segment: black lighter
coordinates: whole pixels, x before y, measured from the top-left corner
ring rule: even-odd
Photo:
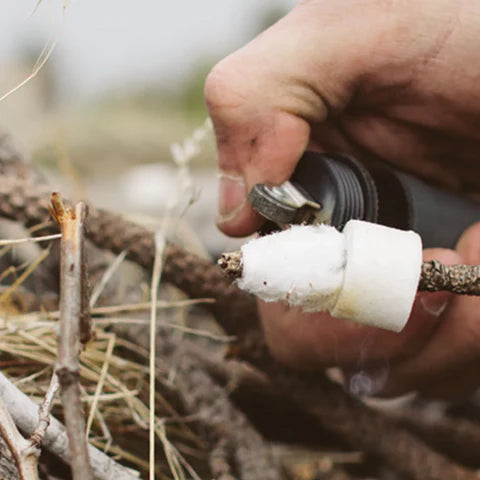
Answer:
[[[359,219],[405,230],[413,230],[421,236],[424,247],[437,247],[454,248],[459,237],[466,228],[480,219],[480,202],[430,185],[417,178],[385,166],[366,167],[351,156],[338,153],[327,153],[306,152],[302,157],[289,181],[277,187],[257,183],[249,193],[249,200],[254,208],[269,221],[263,231],[268,231],[294,223],[325,223],[340,229],[351,219]]]

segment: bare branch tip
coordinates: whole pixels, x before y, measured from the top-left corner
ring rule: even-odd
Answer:
[[[59,192],[53,192],[51,195],[51,203],[48,207],[50,213],[56,222],[61,226],[67,221],[71,220],[75,220],[76,216],[74,211],[70,208],[65,206],[63,202],[62,198]]]
[[[230,277],[234,279],[241,277],[243,272],[243,266],[242,255],[241,251],[235,251],[228,253],[223,253],[219,260],[218,259],[218,264],[223,271]]]

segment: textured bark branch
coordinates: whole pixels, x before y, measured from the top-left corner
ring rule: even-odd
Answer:
[[[480,295],[480,266],[474,265],[445,265],[435,260],[424,262],[422,266],[421,275],[419,286],[419,290],[432,292],[445,291],[449,291],[457,294],[472,295],[476,296]]]
[[[325,429],[336,434],[354,448],[380,458],[386,465],[410,478],[421,480],[460,479],[476,479],[474,472],[453,463],[434,451],[425,443],[408,431],[414,431],[409,424],[407,429],[400,427],[396,416],[391,418],[381,412],[367,407],[360,401],[348,395],[338,386],[320,375],[300,376],[273,363],[267,365],[260,371],[234,361],[218,363],[201,351],[195,350],[192,355],[220,383],[230,391],[234,389],[244,395],[249,395],[254,403],[261,406],[263,396],[270,402],[274,402],[275,396],[281,401],[287,397],[294,398],[301,411],[310,413],[312,420],[317,422],[318,430]],[[448,453],[469,446],[464,456],[454,455],[458,460],[471,459],[480,454],[478,443],[468,443],[478,437],[477,427],[465,428],[455,436],[452,423],[448,422],[428,428],[425,423],[419,421],[415,432],[420,433],[425,440],[435,446],[443,446],[442,451]],[[443,434],[433,443],[428,440],[440,432]],[[451,440],[446,439],[450,434]],[[264,401],[263,408],[267,408]]]
[[[422,264],[418,290],[423,291],[435,292],[442,291],[449,291],[453,293],[476,296],[480,295],[480,266],[474,265],[445,265],[435,260],[430,261],[426,261]],[[242,259],[242,254],[239,250],[234,252],[224,253],[218,262],[220,267],[230,278],[235,279],[241,277],[243,272]]]
[[[58,357],[56,371],[61,389],[61,397],[64,411],[70,450],[72,472],[74,480],[89,480],[93,479],[87,447],[87,443],[79,382],[79,356],[82,318],[84,319],[89,315],[84,311],[89,307],[85,299],[85,291],[86,287],[84,259],[84,224],[86,213],[85,206],[81,203],[77,205],[75,211],[65,208],[58,194],[53,194],[51,211],[59,225],[62,233],[60,246],[61,256],[60,281],[60,331],[58,345]],[[85,329],[86,324],[85,319],[82,324]]]
[[[59,389],[58,377],[54,372],[49,387],[43,401],[38,409],[39,415],[38,425],[29,437],[29,441],[32,446],[40,447],[42,443],[47,430],[50,424],[50,412],[56,395]]]
[[[442,455],[434,451],[411,433],[398,427],[396,423],[378,412],[369,408],[358,400],[345,394],[339,386],[318,375],[304,375],[300,377],[296,374],[283,369],[275,364],[264,368],[283,393],[292,397],[307,412],[313,415],[327,429],[340,435],[354,448],[381,459],[390,467],[400,474],[418,480],[443,480],[447,479],[466,480],[473,480],[478,478],[476,473],[452,462]]]
[[[381,412],[373,410],[374,415],[384,416],[390,423],[398,425],[402,428],[413,433],[429,445],[440,452],[444,453],[457,462],[473,467],[478,467],[480,456],[480,426],[466,420],[444,416],[432,418],[416,410],[392,409],[387,412]],[[285,397],[277,386],[264,373],[253,368],[247,364],[233,360],[227,361],[220,361],[204,350],[196,349],[189,353],[222,385],[232,394],[249,400],[254,408],[266,409],[273,402],[280,405],[285,401]],[[299,421],[298,414],[303,411],[299,409],[298,412],[292,412],[290,418],[284,419],[292,430]],[[315,416],[319,420],[317,428],[321,428],[321,417]],[[298,441],[308,441],[299,436]]]

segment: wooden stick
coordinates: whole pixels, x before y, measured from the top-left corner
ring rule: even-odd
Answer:
[[[79,375],[79,364],[80,338],[88,338],[88,303],[86,299],[86,288],[84,250],[84,223],[86,215],[86,209],[84,204],[80,203],[76,206],[75,213],[71,208],[66,209],[59,195],[54,193],[51,198],[52,202],[51,212],[58,223],[62,233],[62,238],[60,244],[61,258],[60,281],[60,329],[58,345],[58,357],[56,371],[61,389],[61,398],[64,410],[70,452],[72,473],[74,480],[94,480],[89,458],[85,431],[85,423],[80,396]]]
[[[423,262],[419,282],[418,290],[431,292],[448,291],[458,294],[476,296],[480,296],[480,266],[474,265],[445,265],[436,260],[432,260]],[[243,271],[242,254],[240,250],[228,253],[224,253],[218,261],[219,266],[230,278],[234,279],[242,277]]]
[[[53,402],[60,387],[56,373],[53,373],[50,384],[43,401],[39,408],[39,417],[37,426],[30,436],[29,441],[31,445],[40,448],[51,420],[50,414]]]

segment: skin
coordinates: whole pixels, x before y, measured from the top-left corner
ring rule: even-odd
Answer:
[[[288,179],[306,147],[326,151],[343,151],[364,158],[375,157],[436,184],[474,195],[480,192],[480,65],[478,59],[480,40],[480,2],[473,0],[311,0],[301,2],[289,14],[244,47],[217,64],[207,78],[205,90],[206,101],[215,127],[221,176],[218,226],[227,235],[241,236],[253,233],[263,223],[246,201],[246,192],[257,182],[280,183]],[[406,329],[398,334],[331,318],[324,314],[307,314],[280,304],[259,304],[267,341],[273,354],[281,361],[297,368],[317,369],[340,365],[349,375],[362,370],[377,386],[374,393],[395,396],[415,389],[428,396],[454,398],[471,392],[480,383],[480,298],[425,293],[418,296]],[[480,263],[480,225],[474,225],[463,234],[455,251],[436,249],[424,251],[425,259],[435,258],[446,263]]]

